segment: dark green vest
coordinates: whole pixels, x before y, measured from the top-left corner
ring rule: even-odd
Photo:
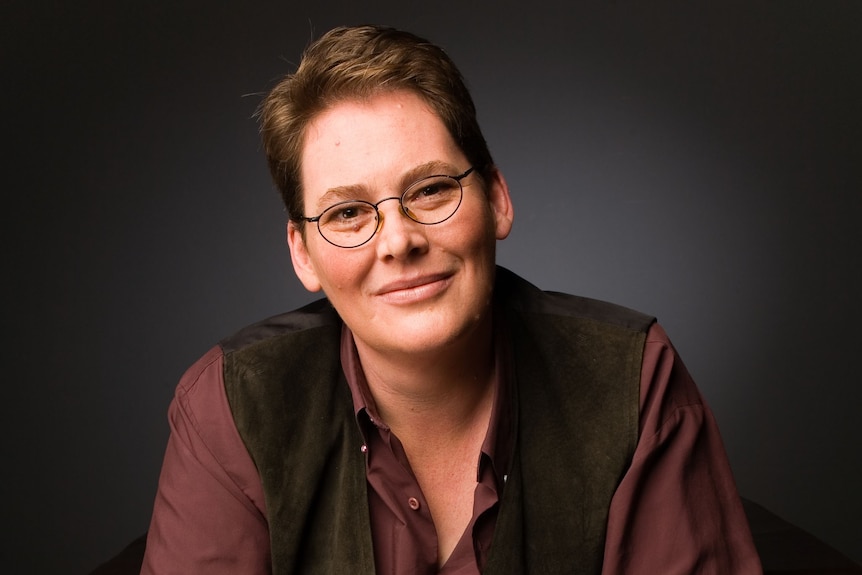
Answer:
[[[515,377],[516,447],[506,483],[485,574],[507,575],[528,574],[600,573],[609,505],[613,494],[631,460],[637,440],[640,371],[645,334],[653,319],[613,305],[573,296],[543,292],[499,267],[494,297],[511,334]],[[340,363],[341,319],[324,300],[249,328],[222,344],[225,354],[225,387],[237,428],[262,477],[271,537],[273,574],[375,574],[361,437],[355,420],[351,396]]]

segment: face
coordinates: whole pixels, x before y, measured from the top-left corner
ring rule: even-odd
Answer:
[[[472,173],[462,180],[463,200],[456,213],[446,222],[430,226],[413,222],[400,212],[397,200],[379,204],[382,224],[370,243],[349,250],[331,245],[321,237],[314,223],[307,223],[304,234],[289,223],[288,238],[294,268],[305,287],[313,292],[322,289],[354,334],[358,346],[384,353],[417,353],[442,349],[466,337],[489,317],[495,265],[495,243],[509,234],[513,215],[508,190],[502,176],[497,171],[483,187],[479,175]],[[386,197],[400,196],[409,184],[424,176],[440,174],[457,175],[471,167],[441,121],[417,95],[403,91],[378,95],[368,100],[340,102],[321,113],[308,125],[301,159],[305,215],[317,215],[332,204],[347,199],[361,199],[375,203]]]

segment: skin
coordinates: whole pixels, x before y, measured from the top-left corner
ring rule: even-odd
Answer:
[[[478,455],[488,425],[493,399],[493,340],[491,302],[494,279],[496,241],[506,238],[512,227],[513,211],[507,184],[497,169],[485,182],[475,173],[462,180],[464,198],[453,218],[431,227],[413,222],[400,212],[397,200],[381,203],[382,225],[370,243],[349,250],[326,243],[312,223],[303,231],[288,223],[287,235],[294,270],[309,291],[323,290],[353,334],[372,397],[382,418],[400,439],[432,512],[439,539],[438,557],[441,564],[447,559],[471,517]],[[411,182],[431,174],[461,174],[471,166],[445,126],[420,97],[409,91],[394,91],[363,100],[346,100],[325,110],[308,125],[302,155],[302,177],[306,215],[316,215],[338,201],[357,198],[373,202],[401,194]]]
[[[496,172],[483,193],[481,180],[475,173],[462,180],[464,199],[455,216],[440,225],[419,225],[400,214],[396,200],[380,204],[384,223],[369,244],[348,250],[327,244],[311,224],[303,235],[292,223],[288,227],[288,240],[295,272],[309,291],[323,290],[354,334],[359,348],[370,356],[386,356],[389,361],[435,361],[452,350],[488,318],[494,274],[496,240],[505,238],[511,229],[513,212],[508,190],[502,175]],[[342,102],[321,113],[308,125],[302,159],[302,176],[306,213],[315,215],[345,196],[376,202],[385,197],[399,196],[409,183],[428,173],[463,173],[470,165],[440,120],[417,95],[404,91],[382,94],[368,100]],[[414,171],[417,167],[435,162],[439,169]]]

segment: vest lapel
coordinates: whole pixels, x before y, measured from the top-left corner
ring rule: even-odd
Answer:
[[[522,573],[600,574],[610,500],[630,461],[636,441],[639,369],[644,337],[642,333],[630,332],[577,318],[549,314],[533,309],[510,313],[508,319],[513,342],[517,436],[512,468],[505,488],[486,574]]]
[[[356,425],[350,393],[341,369],[339,355],[340,320],[333,325],[318,326],[265,339],[225,356],[225,385],[237,428],[256,464],[264,487],[271,540],[273,575],[343,575],[347,565],[351,574],[371,575],[375,573],[367,500],[364,456],[360,450],[362,440]]]

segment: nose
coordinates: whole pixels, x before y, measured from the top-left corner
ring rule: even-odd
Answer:
[[[391,197],[383,200],[377,204],[379,217],[378,222],[376,247],[378,258],[383,259],[391,258],[403,261],[416,254],[427,251],[428,244],[423,225],[412,220],[402,211],[400,201],[396,204],[389,203],[385,209],[380,205],[389,200],[401,200],[397,197]]]

